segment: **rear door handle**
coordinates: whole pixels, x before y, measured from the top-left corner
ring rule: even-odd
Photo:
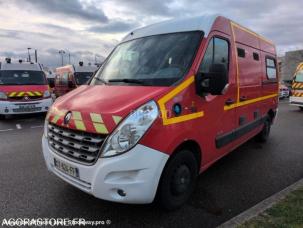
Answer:
[[[245,96],[241,96],[240,99],[240,101],[246,101],[247,99],[247,97]]]
[[[230,98],[226,100],[225,103],[227,105],[231,105],[235,103],[234,99]]]

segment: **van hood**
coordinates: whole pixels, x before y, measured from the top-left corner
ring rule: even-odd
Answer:
[[[92,133],[107,134],[112,132],[118,123],[132,111],[136,110],[140,106],[150,100],[155,99],[167,91],[170,87],[158,87],[136,86],[124,86],[102,85],[88,86],[90,85],[83,85],[67,94],[58,98],[51,108],[47,117],[50,122],[59,125],[73,129]],[[64,118],[69,111],[73,114],[68,124],[66,120],[64,124]],[[96,125],[99,125],[99,130],[97,129]]]

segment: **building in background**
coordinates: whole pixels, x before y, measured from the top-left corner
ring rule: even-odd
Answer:
[[[285,53],[285,56],[281,57],[278,58],[278,67],[280,74],[281,81],[285,82],[286,84],[290,84],[291,82],[296,69],[299,63],[303,62],[303,50],[297,50],[295,51],[290,51]]]

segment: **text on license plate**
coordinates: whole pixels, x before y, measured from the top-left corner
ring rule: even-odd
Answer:
[[[54,159],[54,163],[55,167],[66,174],[76,178],[79,178],[79,173],[78,169],[58,160],[55,157]]]

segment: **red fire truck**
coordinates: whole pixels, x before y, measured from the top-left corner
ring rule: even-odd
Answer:
[[[49,89],[46,77],[39,63],[34,63],[24,62],[20,59],[19,62],[12,62],[10,58],[7,58],[6,61],[0,64],[0,117],[3,118],[7,115],[16,114],[20,114],[42,112],[47,112],[49,108],[52,104],[52,100]]]
[[[55,102],[47,116],[42,144],[44,156],[48,169],[62,179],[85,192],[102,199],[123,203],[134,203],[139,204],[150,203],[157,197],[163,207],[171,210],[179,207],[187,201],[193,191],[198,176],[215,162],[251,138],[256,137],[261,141],[266,141],[277,112],[278,102],[278,86],[276,53],[274,44],[265,38],[222,16],[203,16],[199,17],[166,21],[135,30],[128,34],[110,55],[88,85],[81,86]]]

